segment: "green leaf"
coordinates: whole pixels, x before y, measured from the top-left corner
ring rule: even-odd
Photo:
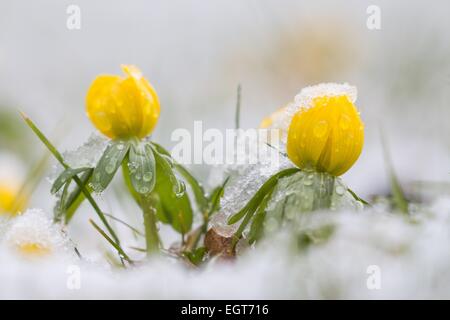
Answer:
[[[187,183],[188,183],[192,190],[198,207],[201,212],[204,212],[206,209],[208,201],[205,195],[205,192],[201,184],[197,180],[185,167],[178,163],[174,163],[175,168],[183,177]],[[154,148],[159,154],[167,157],[171,157],[170,153],[164,148],[160,145],[154,142],[150,142]]]
[[[251,244],[260,238],[262,234],[264,228],[263,227],[264,220],[266,215],[266,209],[273,192],[273,190],[267,194],[264,198],[259,207],[253,219],[252,224],[249,231],[248,240],[250,244]]]
[[[114,141],[106,148],[93,173],[93,177],[91,183],[92,188],[96,192],[101,192],[106,189],[109,184],[112,180],[116,172],[121,165],[123,160],[128,152],[130,145],[122,141]]]
[[[204,212],[206,209],[208,201],[205,195],[205,192],[202,186],[197,180],[186,168],[179,164],[175,164],[175,167],[179,173],[180,173],[191,188],[195,198],[198,207],[201,212]]]
[[[277,183],[280,178],[291,175],[301,170],[297,168],[290,168],[281,171],[269,178],[261,187],[244,207],[238,212],[234,215],[229,218],[228,223],[230,225],[235,223],[242,219],[248,212],[254,212],[261,202],[267,193],[272,190]]]
[[[69,222],[81,204],[85,200],[85,196],[82,191],[82,188],[84,188],[86,192],[91,192],[91,189],[87,185],[93,173],[94,169],[90,168],[90,169],[84,172],[79,179],[80,183],[75,185],[75,187],[69,195],[68,194],[67,200],[63,205],[63,211],[65,211],[65,219],[66,223],[70,223]]]
[[[303,230],[298,234],[297,243],[299,249],[303,250],[313,245],[319,245],[327,242],[334,234],[336,230],[335,225],[331,224],[327,224],[316,228]]]
[[[170,212],[166,211],[162,205],[162,201],[156,191],[151,194],[156,198],[156,200],[153,205],[156,212],[156,216],[159,221],[165,224],[172,224],[172,218]]]
[[[161,222],[171,224],[176,231],[182,234],[186,234],[192,227],[193,213],[187,193],[185,191],[185,187],[184,183],[178,180],[173,171],[171,163],[165,156],[161,155],[157,152],[154,152],[156,163],[156,182],[153,194],[157,197],[159,204],[156,205],[157,215]]]
[[[231,177],[227,177],[225,181],[224,181],[222,185],[214,189],[210,196],[208,200],[210,207],[208,211],[208,216],[211,217],[215,212],[219,210],[220,204],[220,200],[224,194],[224,190],[230,178]]]
[[[109,243],[116,249],[118,253],[121,258],[127,261],[131,264],[133,264],[133,262],[123,250],[118,243],[106,234],[92,219],[89,219],[89,221],[94,228],[106,239],[108,243]]]
[[[56,206],[54,210],[54,218],[55,222],[60,222],[61,218],[61,216],[65,213],[64,208],[64,202],[65,202],[67,198],[68,190],[69,189],[71,180],[69,182],[65,184],[59,200],[56,204]]]
[[[122,169],[125,185],[135,201],[141,208],[141,203],[140,194],[136,192],[136,191],[133,186],[131,180],[130,173],[128,165],[128,158],[127,160],[128,155],[127,155],[122,163]]]
[[[190,262],[196,266],[200,265],[206,253],[206,248],[204,247],[200,247],[191,252],[188,251],[184,252],[184,255],[188,258]]]
[[[149,194],[153,189],[155,185],[156,179],[155,159],[152,148],[147,144],[141,144],[137,145],[133,144],[130,149],[128,162],[127,165],[128,166],[131,183],[135,191],[140,194],[145,195]]]
[[[57,178],[53,184],[51,190],[51,194],[54,194],[61,189],[62,186],[70,182],[74,176],[79,174],[80,173],[88,170],[92,168],[85,167],[81,167],[83,168],[78,168],[74,169],[70,168],[64,170]]]

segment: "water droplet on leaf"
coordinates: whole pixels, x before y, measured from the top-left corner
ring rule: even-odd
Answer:
[[[106,173],[111,174],[114,172],[115,168],[115,163],[109,163],[105,168]]]
[[[144,172],[143,179],[146,182],[150,182],[153,176],[153,173],[151,172],[146,172],[145,174]]]
[[[339,186],[336,186],[335,190],[336,194],[340,196],[344,195],[345,191],[345,190],[341,185],[337,185]]]

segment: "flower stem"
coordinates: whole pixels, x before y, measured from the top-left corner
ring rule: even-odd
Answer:
[[[156,223],[156,217],[155,212],[156,210],[154,204],[154,199],[151,194],[147,196],[143,195],[141,197],[141,201],[143,213],[145,231],[146,245],[147,256],[151,255],[159,251],[160,240],[158,235],[158,231]]]

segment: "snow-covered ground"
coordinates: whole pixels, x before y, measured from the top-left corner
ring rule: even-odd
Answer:
[[[79,260],[71,249],[60,250],[46,257],[34,258],[25,258],[11,247],[14,236],[10,230],[9,241],[5,240],[0,251],[0,280],[1,285],[0,298],[49,298],[53,299],[102,298],[144,299],[149,298],[240,299],[279,298],[290,299],[355,298],[360,299],[385,298],[389,299],[400,298],[412,299],[419,298],[450,298],[450,198],[440,198],[429,207],[414,214],[413,221],[405,219],[402,215],[389,213],[380,208],[357,213],[351,212],[327,212],[311,214],[305,229],[314,230],[325,225],[333,225],[333,231],[328,239],[301,248],[296,245],[295,235],[287,231],[265,240],[254,249],[246,249],[235,262],[216,260],[198,269],[192,269],[177,260],[167,257],[155,258],[141,265],[125,270],[113,270],[101,260]]]

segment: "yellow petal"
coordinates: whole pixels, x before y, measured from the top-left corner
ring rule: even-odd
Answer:
[[[13,205],[15,197],[15,193],[11,190],[5,186],[0,186],[0,211],[1,213],[5,213],[9,212]]]
[[[14,215],[21,211],[25,208],[27,200],[25,196],[20,196],[17,189],[12,187],[8,183],[4,183],[0,185],[0,214],[10,214]]]
[[[88,92],[86,100],[86,110],[88,116],[96,128],[101,132],[112,139],[121,138],[125,139],[133,137],[142,138],[150,134],[156,125],[159,117],[160,109],[159,102],[155,91],[143,76],[139,69],[133,66],[121,66],[127,77],[122,78],[118,76],[106,75],[97,77],[92,84]]]
[[[24,243],[17,245],[17,247],[18,251],[22,254],[26,256],[30,256],[37,257],[45,256],[51,253],[51,249],[38,243]]]
[[[347,171],[355,162],[358,158],[362,150],[364,135],[363,124],[356,108],[346,95],[339,96],[324,96],[313,99],[311,108],[302,108],[294,115],[289,128],[287,144],[287,152],[289,157],[298,167],[308,170],[315,170],[321,172],[327,172],[332,175],[337,176],[341,175]]]

